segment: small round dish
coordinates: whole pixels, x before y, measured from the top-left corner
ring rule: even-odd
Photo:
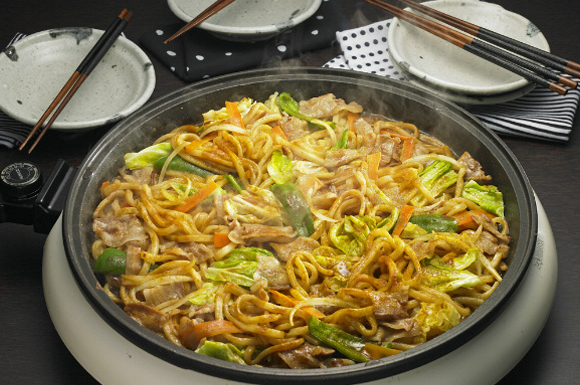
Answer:
[[[268,39],[306,20],[316,12],[321,4],[322,0],[237,0],[198,25],[198,27],[220,38],[237,41],[256,41]],[[173,13],[183,21],[188,22],[212,4],[216,0],[168,0],[168,4]]]
[[[0,109],[12,118],[30,125],[35,125],[86,55],[103,33],[102,30],[87,28],[61,28],[35,33],[20,40],[0,53]],[[132,113],[147,102],[153,92],[156,81],[154,69],[148,56],[135,44],[121,35],[76,93],[52,125],[51,129],[67,131],[74,131],[97,127],[116,122]]]
[[[403,72],[404,76],[420,80],[421,84],[436,90],[463,96],[468,100],[498,95],[519,95],[529,88],[530,82],[524,78],[461,49],[427,32],[395,18],[388,31],[389,53],[392,60]],[[481,1],[461,0],[438,0],[423,3],[427,6],[542,49],[549,52],[549,44],[537,27],[522,16],[506,10],[500,6]]]
[[[487,105],[503,103],[516,99],[525,95],[532,91],[537,86],[533,83],[529,83],[522,87],[514,90],[503,93],[492,94],[488,95],[484,94],[474,94],[460,93],[434,86],[434,85],[420,78],[415,76],[404,68],[397,65],[397,63],[393,62],[394,66],[404,78],[413,84],[434,93],[443,98],[463,106],[482,105]]]

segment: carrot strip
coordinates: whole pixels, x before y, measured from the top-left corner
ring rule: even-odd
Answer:
[[[288,139],[287,137],[279,125],[278,125],[274,127],[273,127],[270,132],[271,136],[275,139],[276,136],[278,136],[282,138],[283,140],[288,141]]]
[[[400,236],[403,230],[409,221],[411,217],[414,210],[414,206],[404,205],[403,205],[396,224],[393,230],[393,235]]]
[[[403,146],[401,158],[401,161],[405,161],[411,158],[413,153],[415,142],[415,138],[410,138],[403,141]]]
[[[197,191],[188,198],[185,203],[175,208],[176,211],[186,212],[190,210],[202,201],[207,197],[215,190],[219,187],[217,185],[215,182],[210,182],[201,189]]]
[[[205,143],[213,139],[215,136],[212,135],[213,133],[201,139],[193,141],[185,147],[185,151],[191,154]]]
[[[457,233],[467,229],[476,230],[479,226],[472,218],[471,214],[485,214],[491,219],[495,218],[494,215],[484,210],[473,210],[469,211],[465,211],[461,213],[457,214],[453,216],[457,221],[458,226]]]
[[[231,322],[226,320],[215,320],[196,324],[186,329],[179,333],[181,341],[185,346],[191,349],[197,349],[199,343],[202,339],[228,333],[240,333],[244,332]]]
[[[349,131],[353,132],[354,130],[354,121],[356,121],[359,117],[359,115],[355,113],[351,112],[348,112],[347,117],[348,121],[348,125]]]
[[[291,297],[284,295],[284,294],[272,289],[268,289],[274,300],[279,304],[283,306],[290,307],[294,307],[298,302],[297,300]],[[320,319],[325,317],[324,313],[320,312],[320,311],[313,307],[304,307],[300,309],[314,317]]]
[[[378,180],[378,171],[380,163],[381,157],[381,152],[376,152],[378,153],[374,153],[367,156],[367,161],[369,169],[368,174],[369,174],[369,178],[375,182],[375,184]]]
[[[214,239],[213,243],[215,247],[221,248],[227,246],[230,242],[230,240],[227,233],[214,233]]]
[[[229,120],[231,124],[239,127],[244,128],[244,126],[241,115],[236,103],[227,101],[226,100],[225,105],[229,116]]]

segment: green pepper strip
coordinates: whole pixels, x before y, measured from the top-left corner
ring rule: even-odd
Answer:
[[[210,175],[215,175],[215,173],[188,162],[181,157],[177,155],[170,162],[167,168],[174,171],[185,172],[197,175],[201,177],[205,178]],[[168,157],[163,157],[154,162],[154,168],[158,169],[162,169]]]
[[[94,271],[98,273],[114,275],[120,275],[125,273],[126,265],[126,253],[120,250],[113,248],[106,248],[98,258],[95,262],[94,267]]]
[[[238,193],[242,192],[244,189],[244,188],[240,182],[234,177],[228,174],[226,174],[225,177],[226,180],[235,188]]]
[[[349,132],[347,128],[346,130],[344,130],[340,138],[337,142],[332,148],[333,149],[345,149],[347,146],[348,144]]]
[[[275,184],[270,187],[271,190],[277,198],[282,204],[293,226],[300,236],[304,236],[307,237],[314,233],[314,220],[309,206],[300,190],[293,184],[286,183],[284,184]]]
[[[458,228],[457,219],[439,214],[419,214],[411,216],[409,221],[414,224],[419,226],[429,232],[456,232]]]
[[[311,317],[308,323],[308,327],[310,334],[325,344],[335,349],[346,356],[348,358],[356,362],[366,362],[372,359],[360,352],[365,348],[366,341],[341,330],[333,327],[319,320],[315,317]]]
[[[185,172],[200,176],[200,177],[205,178],[210,175],[216,175],[212,172],[187,161],[181,157],[177,155],[172,159],[167,168],[174,171]],[[227,181],[239,192],[240,192],[244,189],[240,182],[234,177],[228,174],[224,175],[224,176]],[[163,157],[154,162],[154,168],[158,169],[162,169],[168,157]]]

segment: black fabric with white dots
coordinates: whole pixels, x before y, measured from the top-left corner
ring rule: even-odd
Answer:
[[[307,52],[329,47],[336,37],[336,31],[348,28],[348,22],[342,14],[338,2],[331,0],[324,0],[316,13],[304,22],[268,40],[255,42],[237,42],[220,39],[201,29],[195,28],[169,43],[164,45],[165,40],[182,27],[184,23],[179,23],[155,29],[141,37],[140,44],[149,51],[180,78],[189,82],[264,65],[271,65],[279,61],[297,56],[302,52]]]

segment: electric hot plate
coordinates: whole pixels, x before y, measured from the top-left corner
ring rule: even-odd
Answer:
[[[526,274],[507,306],[481,333],[457,349],[424,365],[407,372],[365,383],[365,385],[411,384],[451,385],[456,384],[494,384],[507,374],[523,357],[537,339],[549,315],[555,295],[557,279],[557,252],[550,224],[543,208],[536,197],[538,213],[538,232],[533,259]],[[104,385],[149,384],[171,383],[205,385],[236,385],[242,383],[211,376],[178,367],[152,355],[133,344],[109,326],[86,300],[76,282],[67,261],[63,244],[62,226],[60,218],[48,236],[44,249],[43,270],[43,282],[45,298],[50,316],[58,333],[66,346],[79,363],[98,381]]]

